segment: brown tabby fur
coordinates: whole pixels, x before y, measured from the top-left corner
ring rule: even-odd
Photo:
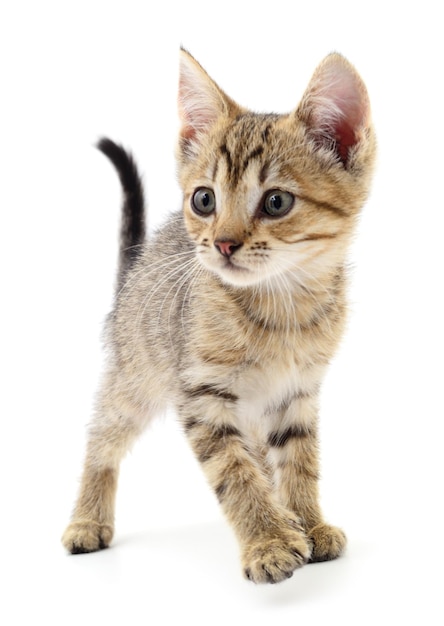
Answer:
[[[114,505],[119,463],[130,446],[156,413],[173,404],[191,445],[239,540],[244,575],[255,582],[279,582],[307,561],[334,559],[343,552],[346,541],[343,531],[324,522],[318,501],[317,413],[320,384],[343,331],[345,314],[345,268],[347,250],[357,217],[368,193],[375,149],[367,91],[355,70],[340,54],[329,55],[317,69],[298,108],[289,115],[252,114],[229,99],[185,50],[181,52],[179,107],[182,125],[178,149],[179,176],[184,198],[183,211],[172,216],[163,228],[127,263],[106,330],[111,354],[98,397],[96,414],[91,426],[80,495],[62,543],[73,553],[93,551],[108,546],[113,536]],[[270,190],[281,190],[294,195],[294,205],[281,217],[271,217],[264,212],[264,196]],[[193,210],[193,194],[201,187],[215,192],[216,209],[207,216]],[[137,245],[137,239],[126,238],[121,246]]]

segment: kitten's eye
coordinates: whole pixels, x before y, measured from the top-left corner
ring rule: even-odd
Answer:
[[[278,190],[271,190],[266,194],[262,208],[262,212],[272,217],[280,217],[286,214],[292,208],[294,201],[294,196],[289,192]]]
[[[216,205],[215,196],[213,191],[209,188],[198,188],[194,193],[191,200],[191,206],[195,213],[205,216],[209,215],[215,211]]]

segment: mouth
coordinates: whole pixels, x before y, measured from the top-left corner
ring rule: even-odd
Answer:
[[[239,265],[235,263],[229,258],[224,260],[221,267],[222,270],[231,272],[236,273],[247,273],[251,274],[251,270],[243,266]]]
[[[232,260],[228,259],[219,265],[217,272],[222,281],[236,287],[250,287],[256,284],[262,280],[260,275],[249,268],[236,264]]]
[[[238,287],[247,287],[260,282],[261,278],[257,271],[239,264],[231,258],[223,258],[221,257],[217,259],[202,258],[201,260],[207,268],[219,276],[222,281],[227,284]]]

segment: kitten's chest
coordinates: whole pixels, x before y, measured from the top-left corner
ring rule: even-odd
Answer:
[[[234,411],[239,422],[239,426],[247,432],[254,433],[260,437],[265,436],[269,433],[270,428],[296,397],[313,394],[318,388],[324,373],[325,365],[321,364],[301,365],[291,351],[283,351],[282,353],[263,362],[248,367],[241,371],[231,385],[233,393],[238,399],[234,406]]]
[[[254,353],[243,350],[244,359],[239,358],[242,353],[239,345],[237,356],[239,360],[234,359],[228,363],[222,358],[220,351],[213,354],[213,358],[193,359],[192,364],[184,373],[187,384],[196,389],[214,389],[217,400],[209,398],[212,408],[210,412],[216,422],[221,419],[235,420],[236,426],[246,435],[257,441],[265,440],[294,398],[313,394],[319,387],[325,368],[325,362],[306,362],[298,352],[297,345],[293,345],[287,341],[280,344],[278,350],[275,342],[272,348],[258,350],[257,346]],[[214,401],[224,409],[219,417],[218,407],[213,406]],[[253,353],[255,358],[246,358]],[[299,419],[296,414],[293,419]]]
[[[206,297],[198,315],[196,311],[187,338],[187,366],[183,372],[185,384],[196,389],[212,389],[219,398],[236,398],[225,407],[237,421],[237,425],[242,431],[250,433],[260,439],[270,431],[270,426],[296,396],[310,394],[318,387],[324,371],[326,362],[324,346],[311,340],[310,333],[304,332],[293,317],[260,317],[258,309],[242,307],[230,300]]]

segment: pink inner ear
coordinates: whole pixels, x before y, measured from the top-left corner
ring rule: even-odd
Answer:
[[[345,93],[338,104],[338,108],[342,113],[335,121],[333,125],[334,134],[333,138],[336,144],[336,149],[343,163],[347,160],[349,149],[359,141],[359,132],[362,128],[364,119],[364,113],[358,102],[351,97],[347,101],[347,96]]]
[[[181,134],[182,138],[195,140],[200,133],[206,131],[216,120],[223,108],[223,103],[217,91],[217,89],[211,80],[195,61],[187,57],[182,59],[179,81],[179,91],[178,95],[179,113],[182,124]]]
[[[335,130],[335,139],[344,151],[355,144],[359,141],[359,132],[365,126],[368,106],[366,97],[364,97],[354,76],[348,73],[340,77],[341,78],[332,89],[331,96],[341,114],[336,121]]]
[[[191,111],[186,109],[190,90],[187,82],[181,73],[179,81],[178,106],[179,110],[179,116],[182,124],[180,132],[181,136],[187,139],[190,139],[194,137],[196,133],[196,128],[193,122]]]
[[[193,88],[189,81],[181,74],[179,82],[179,93],[178,97],[179,113],[182,124],[180,134],[187,139],[192,139],[196,136],[198,129],[205,126],[205,117],[203,114],[202,109],[197,106],[198,98],[196,92],[193,92]]]
[[[341,160],[345,163],[348,157],[349,149],[359,142],[362,135],[362,130],[369,124],[369,103],[366,90],[359,76],[351,65],[343,57],[334,54],[327,58],[325,62],[320,68],[308,90],[309,114],[309,123],[313,131],[320,139],[322,143],[333,142],[337,153]]]

